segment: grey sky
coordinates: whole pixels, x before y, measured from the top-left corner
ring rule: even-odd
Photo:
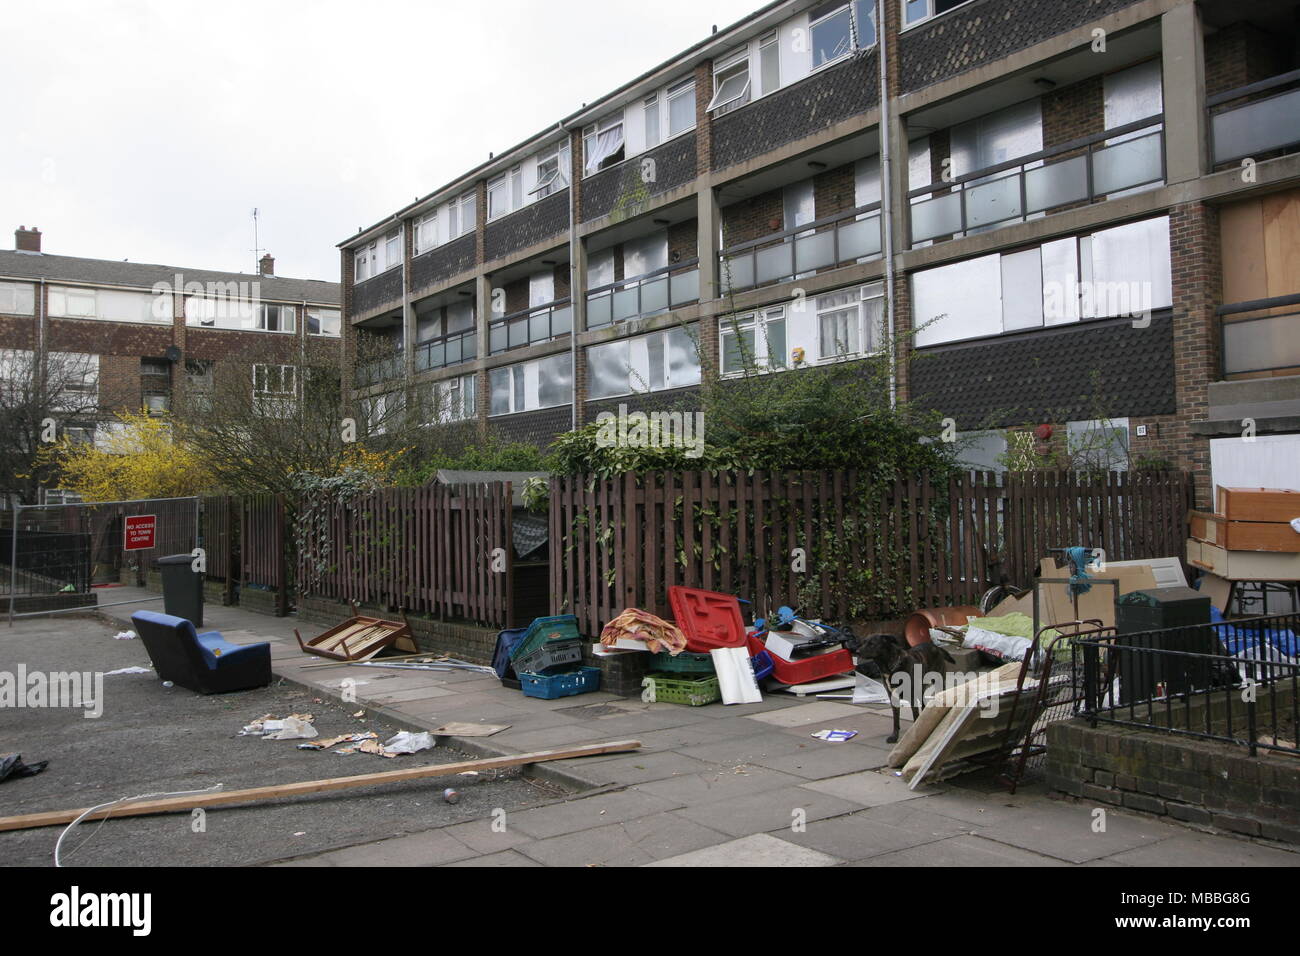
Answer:
[[[0,156],[0,228],[6,237],[20,224],[40,226],[48,253],[250,272],[254,260],[251,209],[260,209],[260,245],[275,255],[280,275],[338,280],[338,241],[546,126],[708,35],[712,24],[726,26],[761,6],[765,0],[616,0],[498,0],[486,3],[416,0],[211,2],[132,0],[0,2],[6,53],[0,60],[0,101],[6,132]]]

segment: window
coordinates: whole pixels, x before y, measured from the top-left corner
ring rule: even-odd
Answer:
[[[488,220],[492,220],[510,212],[507,176],[503,175],[489,182],[487,189]]]
[[[564,405],[572,402],[572,361],[568,352],[516,365],[493,369],[490,373],[490,415],[510,414]]]
[[[1067,448],[1074,469],[1127,470],[1129,455],[1129,422],[1127,418],[1086,421],[1066,422]]]
[[[700,383],[700,361],[694,337],[696,329],[692,327],[688,329],[676,328],[590,347],[587,351],[591,399],[597,399],[683,387]]]
[[[306,313],[307,329],[309,334],[332,336],[340,336],[341,322],[341,311],[336,309],[326,309],[308,306]]]
[[[832,0],[811,10],[809,14],[813,69],[837,60],[851,52],[853,48],[853,29],[850,5],[839,0]]]
[[[587,283],[588,289],[594,289],[609,285],[615,281],[614,256],[614,248],[591,253],[588,258]]]
[[[644,100],[643,110],[645,125],[645,145],[647,149],[658,145],[661,137],[659,103],[658,93]]]
[[[868,355],[880,350],[883,344],[883,299],[880,283],[874,283],[851,289],[844,290],[817,297],[816,304],[820,357],[823,361]]]
[[[169,410],[171,391],[171,363],[163,359],[141,358],[141,383],[142,405],[151,414],[161,414]]]
[[[623,161],[625,154],[623,116],[621,112],[585,128],[584,133],[584,175],[588,176]]]
[[[903,7],[903,29],[944,13],[969,1],[967,0],[900,0]]]
[[[669,87],[667,92],[668,118],[668,134],[670,138],[693,128],[696,122],[695,101],[695,83],[692,77]]]
[[[875,4],[874,0],[854,0],[853,7],[854,26],[856,31],[857,45],[859,49],[868,49],[876,44]]]
[[[476,374],[469,374],[434,383],[430,387],[431,406],[429,410],[428,424],[442,424],[474,418],[476,413]]]
[[[647,236],[628,240],[623,244],[624,280],[636,278],[666,267],[668,263],[668,251],[667,230],[661,230]]]
[[[1041,109],[1040,99],[1032,99],[985,115],[953,127],[951,131],[952,175],[960,177],[1043,149]]]
[[[565,140],[558,144],[549,151],[539,155],[537,161],[537,183],[529,193],[529,196],[544,197],[561,190],[567,186],[570,166],[570,144]]]
[[[70,412],[81,411],[96,407],[98,402],[99,356],[95,354],[79,353],[51,352],[48,359],[48,375],[59,384],[60,393],[56,401],[58,410]]]
[[[741,373],[747,370],[784,368],[786,364],[786,324],[784,307],[776,307],[760,312],[722,319],[720,325],[720,338],[721,370],[724,375]]]
[[[555,300],[554,271],[546,271],[530,275],[529,280],[529,307],[532,308],[547,305]]]
[[[376,240],[357,250],[354,256],[355,267],[354,274],[354,282],[358,283],[374,277],[402,263],[402,248],[401,231],[397,230],[386,235],[382,241]]]
[[[711,112],[715,112],[719,115],[743,105],[749,101],[750,83],[748,49],[744,48],[716,61],[714,69],[714,95],[707,108]]]
[[[288,305],[278,305],[262,304],[258,311],[256,328],[263,331],[284,332],[293,332],[295,328],[295,307]]]
[[[185,376],[186,398],[192,408],[199,411],[210,411],[214,387],[214,363],[210,360],[189,359],[186,363]]]
[[[760,95],[767,95],[780,88],[780,65],[778,33],[774,31],[759,41],[759,51]]]
[[[48,287],[50,316],[58,318],[85,318],[109,321],[172,324],[171,296],[154,295],[150,293],[118,290],[85,288],[52,285]]]
[[[398,264],[402,261],[402,251],[401,247],[402,243],[400,231],[389,234],[385,239],[385,251],[386,265],[390,268]]]
[[[296,375],[296,367],[289,365],[269,365],[255,364],[253,368],[253,407],[258,413],[274,417],[283,417],[293,410],[297,394]]]
[[[371,277],[371,245],[358,250],[354,255],[354,282],[359,283]]]
[[[414,226],[414,254],[419,255],[439,245],[438,230],[439,212],[435,210],[416,218]]]
[[[445,205],[445,213],[447,221],[447,242],[474,231],[476,218],[476,204],[477,200],[475,192],[469,192]]]
[[[23,315],[33,315],[35,299],[34,286],[26,283],[0,282],[0,314]]]
[[[921,347],[1097,318],[1140,316],[1172,305],[1168,217],[1157,217],[1010,253],[988,255],[915,273],[912,278],[916,342]]]

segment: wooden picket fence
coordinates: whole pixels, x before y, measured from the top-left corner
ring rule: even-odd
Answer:
[[[263,493],[242,497],[240,513],[240,580],[243,591],[252,588],[269,590],[275,593],[276,613],[282,616],[287,613],[293,582],[291,578],[289,556],[291,545],[287,536],[290,525],[289,506],[285,496],[281,494]]]
[[[241,499],[228,494],[202,497],[200,513],[200,544],[205,552],[206,568],[205,579],[222,585],[225,604],[231,603],[240,576],[238,538],[240,527]]]
[[[853,471],[826,472],[656,473],[601,479],[586,476],[552,477],[550,524],[552,613],[575,613],[584,632],[593,635],[624,607],[640,607],[671,619],[667,587],[683,585],[732,593],[755,604],[760,615],[784,603],[825,619],[889,619],[926,606],[973,603],[1005,573],[1014,584],[1026,585],[1047,549],[1079,545],[1105,550],[1108,561],[1181,555],[1191,499],[1190,477],[1178,472],[1134,472],[1099,475],[1045,472],[999,475],[989,472],[967,472],[937,486],[923,478],[904,479],[871,490],[865,476]]]
[[[513,533],[510,482],[457,486],[435,485],[417,488],[389,488],[342,503],[336,501],[300,502],[298,519],[311,529],[297,544],[298,593],[441,617],[474,621],[487,626],[506,627],[512,618]]]

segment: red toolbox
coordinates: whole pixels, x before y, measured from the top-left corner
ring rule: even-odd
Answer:
[[[851,653],[845,647],[828,653],[809,657],[796,661],[788,661],[769,651],[773,665],[772,678],[782,684],[793,685],[814,682],[853,670],[854,665]],[[752,636],[748,640],[751,655],[766,649],[762,636]]]

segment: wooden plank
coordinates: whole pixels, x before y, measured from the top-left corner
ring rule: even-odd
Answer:
[[[158,814],[204,807],[253,802],[458,774],[464,772],[489,770],[557,760],[636,750],[641,746],[638,740],[621,740],[497,757],[276,785],[147,800],[105,808],[85,815],[86,821],[120,817]],[[29,829],[70,823],[85,814],[88,808],[30,813],[0,818],[0,831]]]

